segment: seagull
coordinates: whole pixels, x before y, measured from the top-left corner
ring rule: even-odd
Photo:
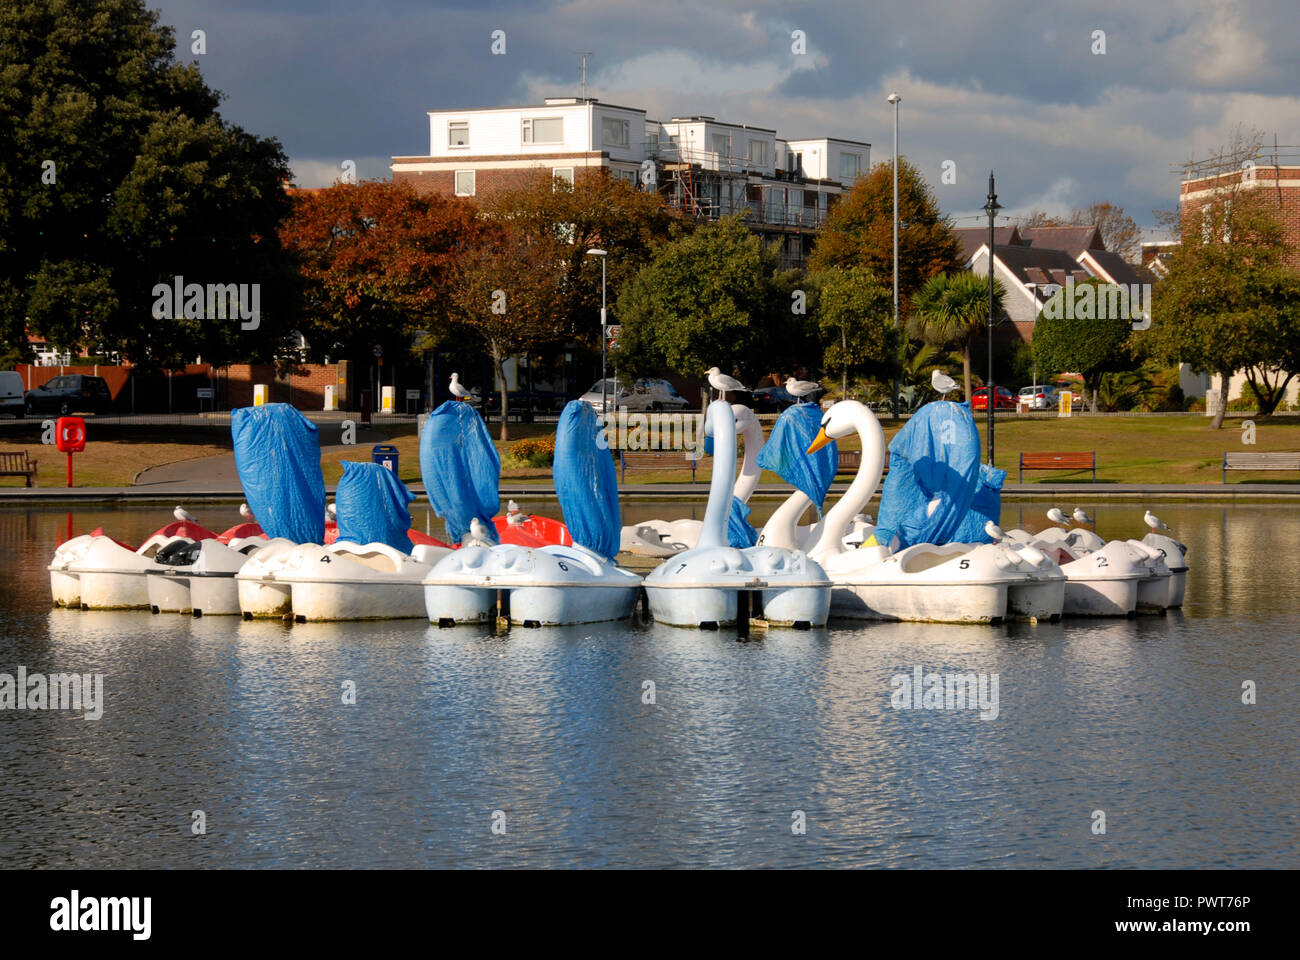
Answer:
[[[1000,542],[1004,537],[1004,533],[1000,527],[991,520],[986,522],[984,529],[986,534],[991,538],[994,543]]]
[[[190,513],[178,504],[173,511],[173,516],[177,521],[193,523],[197,523],[197,519]]]
[[[474,546],[488,548],[495,545],[485,525],[476,517],[471,519],[469,531],[462,538],[462,547]]]
[[[519,505],[513,500],[509,500],[507,507],[507,522],[511,525],[521,525],[525,523],[527,518],[520,512]]]
[[[245,502],[240,504],[239,511],[242,518],[251,522],[255,520],[254,514]]]
[[[747,391],[746,387],[734,378],[721,373],[718,367],[714,366],[708,369],[706,373],[710,386],[721,395],[731,392]]]
[[[1069,520],[1060,509],[1055,507],[1046,512],[1049,520],[1056,524],[1064,526],[1069,524]]]
[[[337,508],[335,502],[331,502],[327,504],[325,512],[326,514],[326,522],[336,522],[337,516]]]
[[[952,378],[943,373],[936,368],[932,373],[931,382],[932,386],[942,397],[958,389],[958,383]]]
[[[1094,524],[1094,520],[1081,508],[1075,508],[1072,515],[1074,520],[1077,525]]]
[[[803,402],[805,398],[819,389],[820,385],[815,382],[800,380],[790,376],[786,381],[784,385],[785,390],[798,401]]]
[[[1158,530],[1164,530],[1169,531],[1170,529],[1166,524],[1157,517],[1148,509],[1144,515],[1144,521],[1153,533]]]
[[[462,400],[471,395],[471,392],[464,387],[460,382],[458,373],[453,372],[450,379],[449,388],[450,393],[455,397]]]

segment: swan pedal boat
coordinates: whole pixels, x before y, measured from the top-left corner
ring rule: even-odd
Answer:
[[[162,548],[154,558],[155,567],[146,574],[149,603],[152,613],[191,613],[195,616],[212,615],[240,615],[236,575],[248,560],[250,554],[268,542],[264,535],[232,539],[229,543],[211,539],[199,541],[173,543]]]
[[[329,545],[299,544],[285,554],[282,568],[275,572],[276,583],[289,586],[289,604],[293,619],[298,622],[409,619],[424,617],[422,581],[435,563],[451,550],[419,544],[409,555],[383,543],[357,544],[340,539]]]
[[[720,399],[708,405],[704,431],[714,439],[714,458],[709,497],[697,546],[660,563],[644,580],[650,612],[657,622],[679,626],[714,628],[736,624],[740,617],[740,592],[759,594],[762,618],[768,625],[809,628],[826,624],[830,610],[830,582],[824,570],[805,553],[768,545],[740,549],[727,546],[727,523],[733,495],[731,477],[736,468],[737,446],[736,429],[746,422],[747,407],[743,413]]]
[[[1128,540],[1105,541],[1092,531],[1078,528],[1067,532],[1059,527],[1049,527],[1035,535],[1016,529],[1007,534],[1009,539],[1038,548],[1053,558],[1067,576],[1065,616],[1129,616],[1136,613],[1161,614],[1181,600],[1177,593],[1180,585],[1161,553],[1161,548],[1144,541]]]
[[[177,542],[188,543],[193,541],[185,537],[169,535],[164,528],[147,539],[134,551],[107,536],[89,536],[86,540],[75,538],[58,549],[49,569],[55,602],[63,605],[98,610],[129,609],[144,609],[149,607],[147,575],[154,567],[154,557],[164,547]]]
[[[633,613],[643,579],[577,543],[561,546],[526,547],[504,543],[490,547],[466,546],[441,559],[423,581],[425,614],[431,622],[444,626],[491,622],[496,618],[498,594],[502,594],[510,622],[528,627],[588,623],[624,619]]]
[[[289,554],[299,545],[290,539],[276,537],[252,552],[235,577],[236,591],[241,615],[245,620],[270,618],[279,619],[289,616],[292,611],[292,593],[290,584],[281,580]]]

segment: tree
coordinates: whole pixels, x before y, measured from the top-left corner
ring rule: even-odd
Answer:
[[[609,291],[616,291],[650,260],[655,249],[685,226],[669,212],[658,193],[641,191],[602,168],[579,170],[571,182],[542,169],[524,177],[518,186],[491,192],[480,202],[486,215],[505,221],[531,238],[558,240],[563,274],[553,309],[566,334],[599,346],[599,311],[601,304],[601,262],[585,253],[593,248],[607,249],[606,284]]]
[[[847,397],[849,372],[870,366],[879,372],[892,372],[898,365],[898,337],[893,328],[892,307],[892,292],[877,282],[866,268],[828,267],[808,277],[815,293],[812,312],[824,344],[823,365],[827,370],[840,369],[842,377],[842,391]]]
[[[932,277],[914,296],[907,331],[910,337],[940,347],[955,347],[962,353],[965,399],[971,400],[971,348],[976,337],[987,328],[989,312],[988,278],[963,271]],[[995,318],[1001,315],[1005,293],[1001,282],[994,277],[994,294],[993,309]]]
[[[1123,207],[1106,202],[1094,203],[1084,208],[1077,209],[1071,214],[1070,225],[1091,225],[1097,227],[1107,250],[1118,254],[1131,263],[1140,260],[1141,244],[1141,232],[1135,221],[1125,213]]]
[[[1084,388],[1096,390],[1099,377],[1104,373],[1130,369],[1133,365],[1133,356],[1128,347],[1134,321],[1125,316],[1096,316],[1110,311],[1095,308],[1098,302],[1106,303],[1105,294],[1085,293],[1083,288],[1106,289],[1098,280],[1089,279],[1073,285],[1075,299],[1079,306],[1067,305],[1065,299],[1068,288],[1063,288],[1043,306],[1035,324],[1032,345],[1040,373],[1079,373],[1084,379]],[[1085,302],[1094,305],[1085,310],[1082,306]]]
[[[829,267],[863,267],[882,285],[893,290],[893,162],[877,164],[831,209],[808,264],[813,272]],[[941,214],[936,197],[915,166],[900,157],[898,190],[900,311],[905,320],[911,296],[933,275],[960,269],[960,244],[949,220]]]
[[[173,33],[139,0],[11,0],[0,7],[0,331],[10,350],[26,351],[27,328],[66,349],[88,346],[100,353],[117,352],[143,366],[173,365],[197,353],[218,363],[238,356],[271,358],[296,309],[296,274],[277,238],[277,225],[290,206],[281,184],[288,179],[288,163],[277,141],[254,136],[221,120],[216,109],[221,96],[205,85],[196,66],[175,61]],[[194,315],[154,319],[155,284],[172,284],[178,276],[187,284],[256,284],[260,309],[257,321]]]
[[[486,224],[473,241],[460,250],[451,272],[449,304],[450,318],[482,339],[493,362],[494,373],[500,385],[501,421],[500,440],[508,440],[508,394],[504,363],[514,352],[561,335],[560,324],[553,307],[563,275],[563,254],[556,239],[529,236],[505,223]]]
[[[322,190],[299,193],[280,233],[283,244],[298,256],[304,281],[303,332],[313,356],[349,357],[369,364],[374,346],[384,347],[384,356],[399,356],[409,347],[417,330],[429,331],[435,340],[444,335],[450,322],[447,297],[451,269],[463,246],[472,241],[479,229],[472,201],[419,193],[403,182],[368,181],[357,184],[340,183]]]
[[[711,365],[749,378],[773,365],[769,342],[793,332],[801,336],[807,320],[791,310],[790,300],[780,298],[777,276],[779,256],[733,216],[701,227],[692,234],[663,245],[654,258],[618,293],[617,310],[623,327],[619,342],[620,369],[633,373],[649,373],[665,369],[689,377],[700,377]]]
[[[1170,363],[1185,362],[1197,370],[1216,372],[1221,376],[1220,405],[1211,427],[1220,427],[1227,407],[1229,379],[1234,371],[1243,370],[1265,416],[1276,408],[1296,371],[1300,371],[1300,278],[1285,264],[1287,252],[1280,223],[1266,191],[1242,188],[1236,176],[1201,207],[1199,216],[1189,210],[1182,225],[1184,237],[1165,262],[1169,273],[1154,287],[1152,325],[1142,337],[1153,355]]]

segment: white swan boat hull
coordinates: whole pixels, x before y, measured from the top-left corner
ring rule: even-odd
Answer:
[[[250,557],[235,547],[238,543],[251,553],[267,542],[264,538],[235,541],[230,546],[214,540],[197,541],[183,551],[190,556],[190,562],[174,566],[156,563],[147,576],[150,609],[155,613],[192,613],[197,616],[238,614],[240,610],[235,577]]]
[[[290,551],[278,580],[289,584],[293,619],[298,622],[410,619],[424,617],[423,580],[433,566],[383,543],[358,544],[337,541],[327,546],[304,544]],[[450,552],[443,548],[422,547],[422,556]]]
[[[1169,596],[1167,606],[1171,608],[1179,608],[1184,604],[1188,566],[1186,560],[1187,547],[1173,538],[1152,531],[1144,537],[1141,543],[1154,549],[1159,552],[1170,572]]]
[[[763,546],[740,549],[725,547],[703,548],[680,554],[648,574],[645,584],[650,610],[655,621],[671,625],[708,628],[734,625],[740,617],[740,592],[759,593],[762,611],[753,611],[770,625],[806,628],[825,625],[832,610],[831,584],[824,571],[804,553]]]
[[[576,624],[625,619],[634,611],[642,579],[577,544],[534,548],[505,544],[489,548],[467,547],[448,555],[435,565],[424,582],[424,611],[431,622],[446,625],[489,622],[496,617],[499,595],[512,623],[528,626]]]
[[[65,542],[58,547],[50,565],[46,568],[49,572],[52,598],[55,605],[66,607],[79,607],[81,588],[79,574],[69,570],[69,565],[82,559],[94,540],[90,535],[80,535]]]
[[[76,575],[79,581],[79,605],[82,609],[101,610],[124,609],[144,609],[149,607],[147,573],[155,567],[153,557],[160,548],[174,542],[186,542],[186,537],[151,537],[138,551],[131,551],[105,536],[96,536],[81,557],[68,564],[67,573]]]
[[[290,584],[279,579],[289,555],[297,545],[286,538],[273,538],[265,545],[252,553],[235,577],[237,598],[241,614],[246,619],[281,619],[292,613],[292,592]]]

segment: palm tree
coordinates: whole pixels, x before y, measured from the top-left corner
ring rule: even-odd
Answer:
[[[953,347],[961,350],[963,366],[965,398],[971,399],[971,346],[976,336],[985,329],[988,321],[988,279],[969,272],[941,274],[929,279],[912,298],[913,310],[906,329],[909,337],[932,345]],[[994,314],[1001,314],[1004,294],[1001,283],[994,279]]]

